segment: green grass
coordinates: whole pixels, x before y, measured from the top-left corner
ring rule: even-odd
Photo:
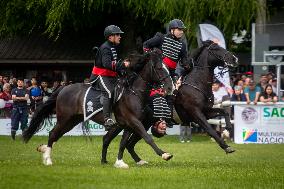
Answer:
[[[150,163],[146,166],[140,167],[135,164],[128,153],[125,153],[124,160],[130,165],[130,169],[126,170],[117,169],[112,166],[115,161],[119,143],[120,136],[112,143],[109,149],[108,159],[110,163],[107,165],[100,165],[100,158],[102,137],[94,136],[92,142],[87,142],[85,137],[63,137],[59,142],[55,144],[52,154],[53,162],[53,166],[47,167],[42,164],[41,154],[35,150],[39,144],[46,143],[48,137],[33,137],[28,144],[23,144],[19,139],[12,141],[8,136],[0,136],[0,189],[13,188],[42,188],[102,188],[106,189],[125,188],[129,189],[134,188],[142,189],[147,188],[187,189],[188,188],[247,188],[251,189],[258,188],[284,188],[284,145],[275,144],[259,145],[251,144],[243,145],[229,144],[237,150],[235,153],[227,155],[213,142],[206,136],[194,135],[192,143],[179,143],[177,136],[169,136],[155,140],[162,149],[175,155],[170,161],[165,161],[160,157],[154,154],[153,150],[142,141],[138,143],[136,149],[143,159]]]

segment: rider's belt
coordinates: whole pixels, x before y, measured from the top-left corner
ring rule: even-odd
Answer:
[[[117,72],[114,72],[114,71],[103,68],[99,68],[94,66],[92,72],[92,74],[96,75],[107,76],[115,77],[117,76]]]
[[[150,95],[148,96],[152,96],[151,97],[157,94],[162,95],[164,95],[165,94],[163,90],[164,89],[158,88],[160,89],[153,89],[150,91]]]
[[[168,67],[172,69],[176,69],[177,63],[169,58],[168,57],[164,57],[163,60],[163,61]]]

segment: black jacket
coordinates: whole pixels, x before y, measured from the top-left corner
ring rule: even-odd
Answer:
[[[95,66],[99,68],[104,68],[115,72],[120,71],[123,67],[123,65],[121,61],[118,61],[117,46],[108,41],[107,41],[101,45],[97,53],[95,60]]]
[[[151,49],[155,48],[155,47],[160,49],[161,50],[162,50],[164,58],[165,57],[167,57],[176,62],[178,62],[184,58],[187,58],[187,52],[185,43],[184,43],[179,39],[177,39],[174,35],[170,34],[165,34],[157,33],[154,37],[144,42],[143,45],[144,50]]]

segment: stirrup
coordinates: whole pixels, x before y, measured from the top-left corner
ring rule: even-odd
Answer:
[[[106,131],[107,131],[111,129],[114,124],[115,126],[115,122],[110,118],[109,118],[105,121],[104,126]]]

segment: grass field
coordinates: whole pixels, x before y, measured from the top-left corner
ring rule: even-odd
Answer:
[[[100,165],[100,158],[102,137],[94,136],[92,142],[86,141],[85,137],[63,137],[54,147],[52,155],[54,165],[49,167],[43,166],[41,158],[41,154],[35,150],[39,144],[46,143],[48,137],[33,137],[28,144],[23,144],[19,139],[12,141],[8,136],[0,136],[0,189],[15,188],[34,188],[38,189],[51,188],[99,188],[110,189],[123,188],[130,189],[135,188],[139,189],[150,188],[182,189],[193,188],[214,188],[218,189],[229,188],[247,188],[251,189],[258,188],[284,188],[284,145],[257,145],[251,144],[243,145],[229,144],[237,150],[235,153],[227,155],[213,142],[206,136],[194,135],[192,143],[179,143],[176,136],[169,136],[159,139],[154,139],[160,147],[175,155],[169,162],[163,160],[153,152],[151,148],[142,141],[137,145],[136,149],[143,159],[150,162],[147,166],[140,167],[135,164],[128,153],[125,153],[125,161],[130,165],[130,169],[126,170],[117,169],[113,167],[116,157],[120,136],[111,144],[108,155],[109,165]]]

